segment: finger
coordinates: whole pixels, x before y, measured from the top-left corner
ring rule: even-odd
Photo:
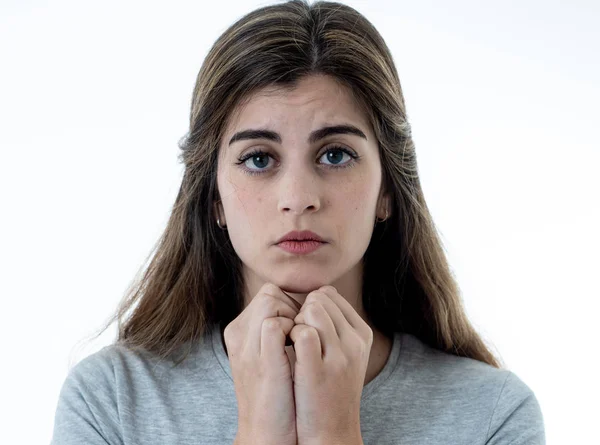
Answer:
[[[285,317],[269,317],[262,322],[261,333],[259,357],[268,359],[269,360],[279,358],[285,355],[285,340],[294,325],[293,320]]]
[[[355,344],[357,340],[357,336],[368,345],[372,345],[374,334],[372,329],[367,322],[361,317],[350,303],[342,296],[341,296],[333,286],[325,286],[319,289],[327,294],[331,301],[337,305],[347,322],[340,333],[340,339],[342,343],[348,345]]]
[[[340,340],[333,322],[329,314],[321,302],[313,299],[309,302],[304,304],[300,314],[293,320],[297,324],[302,324],[310,326],[316,329],[319,336],[323,357],[327,357],[331,351],[340,350]],[[324,294],[320,293],[319,298],[328,298]]]
[[[343,336],[343,332],[348,329],[353,329],[338,306],[327,293],[317,290],[308,295],[304,306],[311,302],[315,301],[322,305],[328,314],[334,326],[337,338],[341,340]],[[318,292],[318,296],[310,295],[314,292]],[[302,309],[299,315],[303,313]]]
[[[246,341],[247,348],[251,350],[251,354],[260,355],[262,334],[262,324],[265,319],[272,317],[285,317],[291,320],[298,314],[298,310],[288,301],[288,297],[282,293],[278,287],[267,282],[261,289],[258,294],[254,297],[250,303],[252,309],[242,316],[249,317],[248,324],[248,331]]]
[[[328,285],[320,288],[319,290],[323,292],[335,303],[342,313],[350,326],[358,332],[362,332],[366,331],[365,326],[368,327],[368,325],[357,312],[351,304],[341,295],[337,291],[333,286]]]
[[[292,297],[284,291],[282,290],[281,290],[291,301],[296,309],[300,310],[302,306],[302,304],[297,301]]]
[[[287,354],[291,369],[292,380],[294,379],[294,375],[296,359],[295,351],[293,347],[294,346],[290,347],[286,347],[285,349],[285,353]]]
[[[319,334],[315,328],[304,324],[297,324],[291,329],[290,336],[294,344],[294,349],[296,357],[296,363],[300,363],[309,366],[316,366],[322,362],[322,352]]]
[[[284,303],[288,306],[297,314],[301,307],[301,304],[294,299],[281,289],[273,284],[269,283],[267,288],[264,291],[264,293],[278,299],[279,300]]]
[[[296,315],[296,311],[287,305],[279,301],[274,303],[270,302],[264,304],[256,310],[244,315],[249,318],[248,325],[248,330],[245,349],[251,354],[260,356],[262,348],[262,343],[264,335],[264,322],[269,319],[288,318],[293,325],[293,320]]]

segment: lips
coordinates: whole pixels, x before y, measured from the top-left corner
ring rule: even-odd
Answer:
[[[285,241],[317,241],[322,243],[327,242],[321,237],[317,234],[311,231],[306,230],[304,231],[293,231],[289,232],[278,240],[277,243],[278,244]]]
[[[295,241],[291,240],[287,240],[277,244],[278,247],[290,253],[294,254],[298,254],[302,255],[311,253],[315,251],[327,243],[311,240]]]

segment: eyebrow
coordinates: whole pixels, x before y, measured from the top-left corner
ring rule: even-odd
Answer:
[[[343,125],[327,126],[314,131],[309,135],[308,142],[312,144],[328,136],[338,134],[352,134],[358,136],[367,140],[366,135],[358,128],[352,125],[346,124]],[[283,142],[281,136],[277,133],[273,131],[264,129],[248,129],[235,133],[229,142],[229,146],[236,141],[254,139],[266,139],[279,143]]]

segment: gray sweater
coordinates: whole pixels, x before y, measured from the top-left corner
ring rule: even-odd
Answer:
[[[195,346],[192,357],[176,367],[165,361],[159,361],[146,353],[134,353],[122,346],[109,345],[78,362],[69,372],[62,386],[55,414],[52,445],[134,445],[232,445],[237,429],[237,403],[229,360],[224,349],[219,327],[215,326],[211,333]],[[432,445],[487,444],[502,445],[545,444],[544,424],[541,410],[533,391],[511,371],[498,369],[478,361],[441,352],[426,345],[413,335],[396,332],[389,358],[381,372],[363,388],[360,414],[362,437],[365,445]]]

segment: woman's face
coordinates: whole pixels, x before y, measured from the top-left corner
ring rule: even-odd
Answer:
[[[310,76],[303,79],[294,90],[283,91],[270,88],[259,91],[232,114],[219,148],[217,184],[222,203],[218,208],[221,225],[225,224],[233,246],[242,263],[247,303],[265,282],[270,282],[293,294],[303,296],[324,285],[331,284],[342,294],[358,298],[362,287],[362,259],[372,235],[376,215],[384,218],[385,208],[380,200],[381,168],[378,146],[366,116],[345,89],[328,76]],[[300,255],[287,252],[276,244],[279,239],[292,230],[311,230],[328,242],[312,253]],[[314,134],[319,135],[319,130],[333,126],[351,126],[363,134],[333,132],[322,138],[310,138]],[[230,144],[233,135],[251,130],[265,130],[273,133],[273,138],[243,136]],[[255,149],[265,153],[242,160]]]

